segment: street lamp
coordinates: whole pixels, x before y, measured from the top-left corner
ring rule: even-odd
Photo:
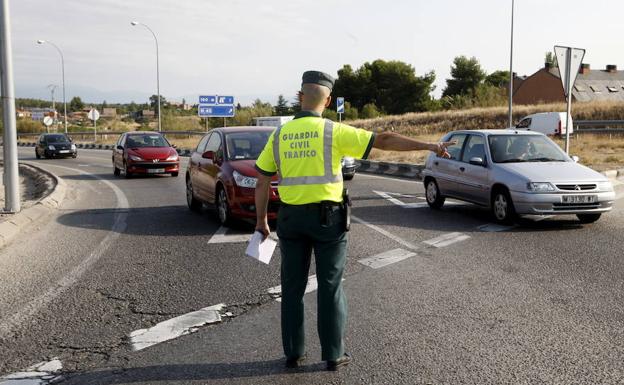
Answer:
[[[157,87],[158,119],[158,131],[161,132],[161,106],[159,86],[159,54],[158,41],[156,36],[152,29],[148,26],[146,24],[135,21],[131,21],[131,25],[134,26],[141,25],[151,32],[155,40],[156,48],[156,59],[157,69],[156,73],[157,77]]]
[[[37,43],[41,45],[45,43],[52,45],[59,53],[61,57],[62,71],[62,87],[63,93],[64,115],[64,121],[65,133],[69,132],[68,131],[67,114],[65,90],[64,59],[63,54],[59,47],[53,43],[49,41],[43,40],[37,40]]]
[[[508,99],[509,105],[508,110],[509,108],[509,128],[513,127],[513,112],[512,114],[513,106],[513,33],[514,27],[513,29],[514,23],[514,0],[512,0],[511,24],[511,33],[510,56],[510,69],[509,73],[510,77],[509,84],[509,95]]]

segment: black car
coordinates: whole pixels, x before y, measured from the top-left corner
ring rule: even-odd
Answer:
[[[65,134],[61,133],[47,133],[40,136],[35,147],[35,154],[37,159],[43,158],[66,157],[72,156],[70,157],[77,158],[77,149],[71,138]]]

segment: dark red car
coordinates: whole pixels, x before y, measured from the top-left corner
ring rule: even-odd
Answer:
[[[170,174],[174,177],[178,176],[179,170],[179,157],[175,148],[168,142],[164,136],[156,132],[148,132],[136,131],[122,134],[118,140],[113,151],[112,161],[113,163],[114,175],[119,176],[123,170],[126,178],[130,177],[134,174]]]
[[[256,219],[256,213],[254,200],[258,171],[254,168],[255,162],[265,145],[274,127],[229,127],[227,128],[216,128],[212,130],[202,138],[190,158],[186,175],[186,195],[189,208],[198,211],[204,203],[215,207],[220,223],[229,226],[234,218]],[[268,211],[269,220],[275,220],[280,201],[277,189],[277,177],[275,176],[272,182]]]

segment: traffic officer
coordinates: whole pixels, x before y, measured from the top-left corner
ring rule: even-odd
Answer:
[[[351,357],[346,353],[343,340],[347,315],[347,307],[342,285],[343,272],[346,263],[348,218],[348,198],[343,193],[343,182],[341,172],[341,158],[345,156],[366,159],[372,148],[400,151],[429,150],[448,157],[446,148],[450,143],[425,143],[394,133],[375,133],[321,118],[324,109],[330,105],[334,80],[330,75],[317,71],[308,71],[303,74],[299,99],[302,111],[295,115],[294,119],[273,132],[255,164],[259,174],[255,195],[257,218],[256,230],[268,236],[270,230],[267,219],[267,208],[271,177],[277,173],[279,179],[278,190],[282,205],[278,213],[277,228],[281,252],[281,285],[282,291],[281,314],[282,339],[287,368],[297,368],[305,358],[303,295],[307,284],[312,251],[314,251],[318,289],[318,330],[322,351],[322,360],[326,361],[328,371],[350,363]]]

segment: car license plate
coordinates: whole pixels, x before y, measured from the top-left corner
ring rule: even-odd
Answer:
[[[69,150],[60,150],[59,153],[68,153],[71,151]]]
[[[593,195],[565,195],[563,196],[562,197],[562,203],[574,204],[583,203],[594,203],[597,196]]]
[[[163,168],[158,168],[156,169],[147,169],[148,173],[164,173],[165,171],[165,169]]]

